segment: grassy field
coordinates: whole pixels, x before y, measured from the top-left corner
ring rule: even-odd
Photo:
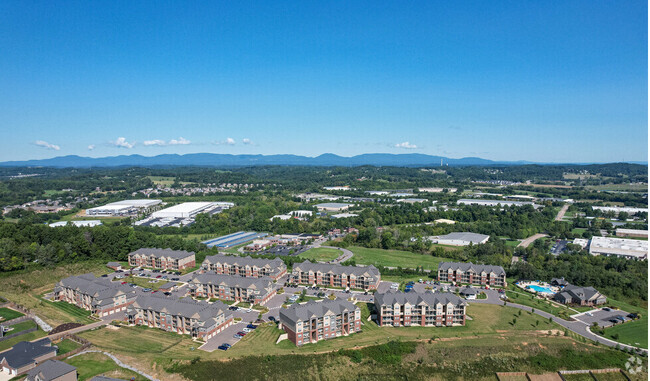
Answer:
[[[643,192],[648,192],[648,184],[631,184],[615,184],[593,185],[589,185],[584,188],[589,190],[608,191],[620,191]]]
[[[87,310],[78,307],[72,304],[65,302],[53,302],[48,300],[42,299],[42,302],[53,307],[58,309],[64,312],[68,315],[73,318],[73,322],[84,324],[88,324],[96,321],[90,318],[91,312]]]
[[[30,309],[49,324],[54,327],[63,323],[76,321],[80,318],[84,319],[77,311],[63,307],[63,303],[46,302],[41,297],[44,293],[52,291],[56,282],[65,277],[91,272],[98,276],[112,271],[102,262],[81,262],[83,263],[69,264],[51,269],[39,269],[23,272],[17,272],[0,275],[0,296]]]
[[[505,240],[505,245],[511,247],[516,247],[522,242],[519,240],[514,240],[509,239]]]
[[[567,319],[569,315],[575,314],[576,312],[571,310],[565,306],[559,306],[556,304],[544,299],[539,299],[530,294],[520,290],[507,290],[505,294],[509,297],[508,302],[529,306],[538,310],[547,312],[562,318]]]
[[[57,354],[59,355],[67,353],[72,351],[82,346],[78,343],[69,339],[65,339],[55,344],[58,348],[58,350]]]
[[[307,251],[299,255],[300,258],[309,259],[313,261],[324,262],[328,262],[337,258],[343,253],[339,249],[324,248],[318,247],[320,248],[314,248]]]
[[[129,276],[122,279],[119,279],[114,282],[120,282],[120,283],[125,281],[131,283],[133,283],[143,288],[150,288],[153,290],[158,290],[159,288],[167,283],[171,283],[178,284],[177,282],[169,282],[168,280],[160,279],[152,280],[154,279],[131,276]]]
[[[65,362],[77,368],[78,376],[78,381],[83,381],[88,380],[95,376],[102,375],[113,378],[128,379],[130,380],[133,376],[138,381],[147,379],[134,372],[119,366],[110,358],[104,354],[96,353],[87,353],[65,360]]]
[[[37,325],[34,321],[30,320],[29,320],[9,326],[9,328],[14,328],[7,334],[13,334],[17,333],[33,328],[37,327]]]
[[[630,345],[637,346],[648,349],[648,310],[644,308],[638,307],[616,300],[608,299],[607,305],[619,308],[629,313],[633,312],[641,314],[641,318],[639,320],[627,322],[605,329],[605,337]]]
[[[448,259],[413,253],[405,251],[376,249],[359,247],[351,247],[349,248],[354,254],[354,259],[357,264],[393,267],[414,268],[421,266],[425,269],[437,270],[439,263]]]
[[[175,181],[175,177],[152,176],[147,176],[156,186],[159,185],[167,187],[172,185]]]
[[[3,307],[4,308],[0,308],[0,321],[6,321],[14,319],[25,315],[15,310],[9,308]]]

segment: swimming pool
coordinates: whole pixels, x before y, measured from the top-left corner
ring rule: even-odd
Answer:
[[[530,285],[526,287],[540,293],[551,294],[555,294],[555,292],[549,288],[548,287],[544,287],[537,285]]]

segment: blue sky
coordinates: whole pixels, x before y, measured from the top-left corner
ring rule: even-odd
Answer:
[[[118,155],[204,152],[318,155],[329,152],[346,156],[371,152],[422,153],[455,157],[477,156],[497,160],[527,160],[553,162],[647,161],[648,153],[647,3],[642,1],[605,1],[331,2],[259,2],[228,4],[224,2],[132,1],[62,2],[2,1],[0,9],[0,160],[23,160],[72,154],[97,157]]]

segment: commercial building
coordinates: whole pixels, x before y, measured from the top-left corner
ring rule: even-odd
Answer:
[[[616,229],[616,233],[615,233],[617,237],[625,237],[648,238],[648,230],[630,229],[626,229],[618,228],[620,229]]]
[[[391,291],[383,293],[376,293],[374,299],[377,312],[378,326],[391,326],[395,327],[406,326],[456,326],[465,325],[466,307],[467,303],[457,296],[451,293],[435,293],[428,291],[423,293],[409,292],[398,292]]]
[[[336,287],[342,287],[356,289],[372,290],[377,289],[380,282],[380,274],[378,269],[372,265],[368,266],[346,266],[335,264],[313,263],[306,261],[298,264],[294,264],[291,276],[291,280],[296,283]]]
[[[647,259],[648,251],[648,241],[631,239],[615,238],[593,236],[589,246],[589,254],[596,255],[616,256],[641,260]]]
[[[423,203],[428,201],[427,199],[419,198],[406,198],[402,199],[398,199],[397,202],[404,203],[412,204],[419,203]]]
[[[86,210],[86,215],[95,216],[120,216],[136,214],[137,213],[148,208],[161,204],[162,200],[152,199],[137,199],[135,200],[126,200],[110,203],[102,206],[91,208]]]
[[[235,275],[229,275],[209,273],[204,273],[193,277],[189,284],[189,292],[192,297],[200,297],[215,298],[223,300],[243,302],[263,305],[276,293],[271,280],[267,278],[248,278]]]
[[[90,311],[98,316],[107,316],[116,312],[124,311],[128,305],[132,304],[136,296],[136,292],[133,288],[123,285],[118,282],[112,282],[106,278],[97,278],[91,273],[64,278],[55,285],[53,294],[54,300],[73,304],[80,308]]]
[[[209,247],[228,248],[240,245],[268,235],[267,233],[249,232],[240,231],[238,232],[205,241],[201,242]]]
[[[438,219],[433,222],[440,224],[455,224],[456,222],[457,221],[446,219]]]
[[[624,207],[616,206],[592,206],[592,210],[599,210],[603,212],[614,212],[617,216],[620,212],[624,212],[630,215],[633,215],[637,213],[648,213],[648,208],[628,207],[622,206]]]
[[[202,264],[202,271],[212,271],[217,274],[237,275],[244,277],[251,277],[255,278],[262,277],[268,277],[274,281],[286,274],[287,270],[285,263],[281,259],[277,258],[271,260],[267,259],[246,257],[232,256],[218,254],[211,256],[207,256]]]
[[[440,236],[432,236],[428,238],[431,242],[444,245],[459,246],[467,246],[472,244],[476,245],[481,244],[488,242],[490,236],[486,235],[468,232],[453,232],[446,235]]]
[[[487,285],[499,287],[506,287],[506,275],[505,271],[501,266],[481,265],[471,263],[449,262],[441,262],[438,267],[438,280],[442,282],[453,282],[465,284],[470,284]]]
[[[428,188],[418,188],[418,192],[423,193],[440,193],[445,191],[445,189],[450,193],[454,193],[457,192],[457,188],[445,188],[434,187],[430,187]]]
[[[195,301],[191,299],[175,299],[149,295],[139,295],[131,306],[127,307],[125,320],[131,324],[144,325],[161,329],[165,331],[189,335],[194,339],[209,339],[233,324],[233,316],[227,313],[229,307],[220,301],[212,303]]]
[[[21,341],[16,344],[9,350],[0,353],[0,370],[3,375],[16,376],[21,375],[34,368],[40,363],[52,358],[56,356],[58,348],[52,345],[50,338],[46,338],[33,342]]]
[[[129,265],[134,266],[139,266],[148,267],[156,269],[161,269],[179,271],[189,268],[192,268],[196,265],[195,260],[195,253],[182,250],[177,250],[153,248],[142,248],[128,254]]]
[[[320,203],[322,204],[317,204],[316,207],[319,211],[341,211],[349,209],[349,208],[354,205],[351,204],[341,203]]]
[[[294,218],[300,220],[304,220],[309,217],[313,215],[313,212],[308,210],[296,210],[288,213],[287,214],[275,215],[269,220],[273,221],[272,220],[277,218],[281,220],[290,220],[288,219]]]
[[[583,287],[572,285],[568,285],[563,288],[561,292],[557,293],[553,296],[554,300],[563,304],[577,304],[583,306],[589,306],[598,305],[606,303],[606,297],[592,287]]]
[[[361,331],[361,310],[352,303],[341,299],[334,300],[312,301],[302,304],[295,304],[285,309],[280,309],[279,315],[282,328],[287,334],[289,340],[299,346],[306,344],[348,335]]]
[[[572,243],[575,245],[579,245],[582,249],[586,249],[589,243],[589,241],[588,239],[580,238],[575,238]]]
[[[497,206],[501,207],[508,206],[521,206],[530,205],[536,208],[541,206],[533,203],[534,202],[522,201],[514,201],[498,200],[476,199],[461,199],[457,201],[457,205],[475,205],[492,207]]]
[[[28,371],[24,381],[77,381],[77,372],[76,367],[73,366],[58,360],[47,360],[36,367]]]
[[[157,218],[194,218],[197,214],[204,213],[209,213],[217,208],[230,207],[234,206],[234,204],[229,202],[187,202],[157,211],[152,214],[152,217]]]
[[[349,213],[338,213],[340,214],[336,214],[329,216],[332,218],[337,219],[342,218],[346,218],[357,217],[358,215],[359,214]]]
[[[350,187],[346,185],[347,186],[327,186],[323,187],[324,190],[333,191],[346,191],[351,189]]]
[[[80,220],[78,221],[60,221],[53,223],[49,224],[49,227],[60,227],[72,225],[72,226],[81,227],[92,227],[102,225],[102,221],[98,220]]]

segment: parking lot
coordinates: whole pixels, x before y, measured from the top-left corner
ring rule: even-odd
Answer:
[[[614,325],[610,320],[618,316],[622,316],[628,321],[631,319],[627,318],[628,312],[621,310],[613,310],[608,311],[601,309],[597,309],[588,312],[572,316],[572,317],[589,325],[590,326],[595,322],[597,322],[599,326],[604,328]],[[620,322],[616,324],[620,324],[624,322]]]

